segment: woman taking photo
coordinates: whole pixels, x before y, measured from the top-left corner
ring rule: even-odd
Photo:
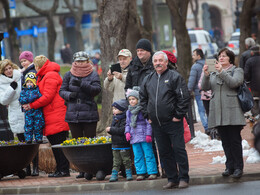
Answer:
[[[17,134],[19,141],[25,141],[24,136],[24,114],[22,111],[21,106],[19,103],[18,99],[20,95],[21,89],[21,73],[18,67],[18,66],[13,63],[8,59],[6,59],[0,62],[0,73],[1,71],[0,78],[0,104],[7,106],[8,106],[8,118],[11,129],[12,132]]]
[[[42,134],[46,136],[51,145],[59,144],[66,140],[68,134],[69,126],[65,121],[66,107],[64,104],[64,100],[59,96],[59,90],[62,83],[62,80],[59,74],[60,67],[57,63],[49,61],[45,56],[41,55],[35,57],[34,61],[35,68],[37,72],[38,79],[37,80],[37,85],[39,89],[42,96],[33,102],[29,104],[24,104],[23,107],[25,110],[29,110],[33,108],[37,109],[42,107],[45,121],[45,127]],[[53,153],[56,161],[56,169],[55,173],[49,174],[49,177],[66,177],[70,176],[69,167],[69,163],[61,149],[52,148]]]
[[[244,114],[240,106],[239,101],[237,97],[237,90],[239,86],[243,83],[244,78],[244,74],[242,68],[237,68],[234,64],[235,57],[234,53],[226,48],[223,49],[218,52],[218,60],[215,65],[215,72],[209,72],[207,63],[203,66],[204,75],[201,86],[202,90],[212,90],[212,97],[210,101],[210,106],[208,122],[209,124],[209,128],[217,128],[219,134],[221,138],[223,148],[225,153],[226,159],[226,169],[222,174],[224,177],[232,175],[233,178],[240,178],[243,173],[243,160],[241,139],[241,131],[246,123],[245,121]]]
[[[94,70],[93,72],[93,67],[90,63],[89,58],[86,52],[80,51],[73,55],[74,62],[73,62],[71,70],[64,75],[63,82],[59,93],[61,97],[65,100],[67,106],[67,110],[65,120],[69,125],[73,138],[83,137],[87,137],[92,138],[96,136],[96,128],[99,117],[96,103],[93,98],[100,93],[101,89],[100,79],[98,74]],[[76,178],[84,178],[84,173],[82,171]]]

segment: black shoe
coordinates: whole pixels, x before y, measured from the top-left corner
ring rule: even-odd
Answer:
[[[48,175],[48,177],[55,177],[60,174],[62,174],[58,171],[55,171],[55,172]]]
[[[31,175],[32,176],[39,176],[39,172],[38,165],[39,154],[37,153],[32,162],[33,164],[33,171]]]
[[[56,172],[52,174],[47,175],[49,176],[47,177],[70,177],[70,173],[68,172]]]
[[[26,176],[31,176],[31,170],[30,163],[26,168],[25,173],[26,171]]]
[[[32,142],[32,140],[27,140],[26,142],[27,144],[31,144]]]
[[[225,170],[222,174],[223,177],[227,177],[233,174],[234,170],[232,169],[225,169]]]
[[[233,172],[232,178],[240,178],[242,176],[243,172],[241,169],[235,169],[234,174]]]
[[[35,141],[39,144],[43,143],[43,140],[39,139],[41,140],[37,140]]]
[[[76,178],[84,178],[84,174],[86,174],[84,172],[80,172],[79,175],[76,176]]]

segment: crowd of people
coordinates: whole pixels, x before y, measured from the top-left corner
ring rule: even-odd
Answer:
[[[169,182],[163,186],[164,189],[179,188],[187,188],[189,184],[189,164],[185,144],[187,140],[184,130],[185,119],[193,93],[197,104],[200,118],[206,134],[211,135],[211,131],[217,131],[227,158],[223,177],[231,176],[239,179],[243,173],[243,158],[241,140],[241,131],[246,123],[245,118],[237,97],[237,88],[246,80],[249,84],[256,101],[252,112],[254,116],[259,115],[259,97],[260,91],[259,82],[259,47],[252,45],[252,40],[245,40],[250,45],[249,50],[245,55],[247,59],[242,61],[239,68],[235,64],[235,56],[233,52],[225,48],[218,52],[214,71],[209,72],[202,49],[195,49],[192,56],[194,63],[191,68],[188,85],[177,69],[177,59],[170,51],[161,51],[153,52],[151,42],[146,39],[140,39],[136,45],[136,57],[132,59],[132,53],[127,49],[121,49],[117,56],[119,64],[117,70],[110,68],[104,81],[104,89],[109,90],[113,95],[113,102],[111,106],[113,117],[111,125],[104,130],[112,137],[113,167],[110,182],[118,181],[118,173],[124,165],[127,181],[133,180],[132,171],[132,155],[138,182],[145,179],[153,180],[159,176],[159,163]],[[69,129],[73,138],[84,137],[95,137],[97,124],[99,117],[96,103],[94,99],[102,90],[100,78],[87,53],[83,51],[76,52],[72,57],[74,62],[66,61],[72,65],[70,70],[62,78],[59,74],[60,66],[43,55],[34,57],[30,51],[25,51],[20,54],[19,59],[23,69],[19,69],[13,62],[7,59],[0,62],[0,104],[8,106],[8,118],[11,130],[20,140],[30,144],[34,139],[38,143],[42,143],[42,136],[46,136],[51,145],[59,144],[67,139]],[[52,148],[56,163],[56,171],[47,176],[51,177],[70,177],[69,162],[60,148]],[[29,165],[26,169],[27,175],[38,176],[38,153],[33,161],[33,173]],[[81,171],[77,178],[83,178],[85,173]]]

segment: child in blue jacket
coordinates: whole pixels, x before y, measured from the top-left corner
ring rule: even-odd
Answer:
[[[28,143],[32,143],[33,137],[34,134],[35,138],[35,139],[37,143],[42,143],[43,131],[44,125],[45,125],[43,113],[41,108],[39,109],[31,109],[27,111],[25,111],[25,131],[24,135],[25,137],[25,141]],[[40,92],[39,93],[39,89],[36,85],[36,77],[35,73],[31,72],[28,72],[25,77],[25,81],[24,85],[20,94],[19,102],[22,104],[27,104],[33,102],[42,96]]]

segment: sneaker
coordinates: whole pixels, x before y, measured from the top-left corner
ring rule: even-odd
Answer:
[[[190,185],[186,182],[181,180],[179,183],[179,186],[177,187],[182,188],[186,188]]]
[[[144,180],[145,179],[145,175],[138,175],[136,179],[138,181]]]
[[[153,180],[157,178],[157,175],[155,174],[151,174],[150,176],[149,174],[148,180]]]
[[[222,174],[223,177],[227,177],[233,174],[234,170],[235,169],[227,169],[229,168],[225,169],[225,170]]]
[[[168,182],[167,184],[163,186],[164,191],[165,190],[168,189],[177,188],[179,184],[180,183]]]

